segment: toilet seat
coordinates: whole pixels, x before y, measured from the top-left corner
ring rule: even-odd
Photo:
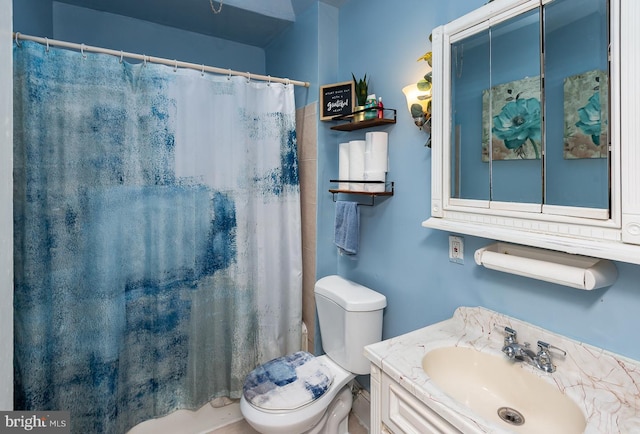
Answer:
[[[305,432],[315,426],[324,415],[332,402],[345,387],[348,391],[350,382],[355,378],[354,374],[343,369],[326,355],[315,357],[333,372],[334,379],[328,391],[323,394],[320,398],[296,409],[287,411],[281,410],[266,410],[250,404],[243,394],[240,404],[242,414],[250,425],[257,431],[262,433],[285,434],[297,434]]]
[[[317,358],[308,352],[298,351],[298,352],[271,360],[256,368],[246,377],[243,387],[243,396],[248,403],[259,409],[267,411],[291,411],[307,405],[323,396],[330,387],[334,379],[334,375],[331,369],[323,363],[321,358]]]

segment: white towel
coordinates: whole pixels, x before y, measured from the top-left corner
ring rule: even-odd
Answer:
[[[339,143],[339,173],[338,180],[349,180],[349,142]],[[349,190],[349,183],[344,183],[339,183],[339,190]]]

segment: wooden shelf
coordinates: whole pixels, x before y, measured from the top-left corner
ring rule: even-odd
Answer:
[[[382,109],[385,117],[381,118],[366,119],[362,121],[354,122],[353,119],[353,114],[368,111],[375,111],[380,110],[376,107],[371,107],[371,108],[360,110],[347,115],[342,115],[334,117],[330,120],[335,121],[347,121],[349,122],[337,125],[331,127],[332,130],[345,131],[351,131],[383,125],[395,124],[397,115],[396,109],[386,108]]]
[[[346,183],[344,182],[353,183],[380,184],[383,183],[385,184],[385,191],[381,192],[359,191],[339,189],[329,189],[329,192],[332,193],[334,203],[336,200],[336,194],[350,194],[363,196],[367,196],[371,199],[371,203],[360,203],[359,205],[369,206],[373,206],[375,203],[375,197],[380,196],[394,196],[394,182],[373,181],[335,180],[330,180],[331,183]],[[387,190],[387,185],[389,186],[390,190]]]
[[[368,195],[371,196],[393,196],[395,192],[391,191],[378,192],[360,191],[349,190],[335,189],[329,189],[329,192],[335,194],[339,193],[348,194]]]

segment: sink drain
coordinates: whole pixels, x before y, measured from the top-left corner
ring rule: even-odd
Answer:
[[[502,407],[497,410],[498,416],[504,421],[512,425],[519,426],[525,424],[525,419],[523,415],[515,409],[508,407]]]

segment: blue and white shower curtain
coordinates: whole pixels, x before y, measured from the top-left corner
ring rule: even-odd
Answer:
[[[74,433],[122,433],[141,421],[166,414],[178,408],[195,409],[216,396],[240,397],[244,376],[262,361],[299,349],[301,308],[301,235],[293,85],[249,82],[245,78],[217,76],[152,64],[133,65],[111,56],[45,47],[33,42],[21,42],[14,50],[15,409],[31,410],[69,410]]]

